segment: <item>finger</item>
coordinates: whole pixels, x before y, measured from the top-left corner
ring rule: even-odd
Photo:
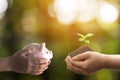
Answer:
[[[69,67],[72,71],[72,68],[76,67],[76,66],[72,64],[69,58],[66,59],[67,67]]]
[[[28,74],[35,75],[35,71],[32,70],[28,70],[27,72]]]
[[[39,65],[33,65],[32,67],[31,65],[31,70],[36,71],[41,70],[41,66]]]
[[[66,56],[65,61],[67,64],[67,59],[68,59]]]
[[[44,72],[36,72],[38,73],[34,73],[34,75],[39,75],[43,73]]]
[[[48,65],[47,64],[44,64],[40,65],[33,65],[29,68],[30,70],[39,71],[43,71],[47,69],[48,67]]]
[[[73,66],[74,67],[68,66],[67,65],[67,69],[68,69],[74,72],[74,73],[81,74],[84,72],[82,70],[78,68]]]
[[[34,74],[39,70],[41,66],[39,65],[29,64],[28,67],[27,73],[32,75],[36,75]],[[42,72],[42,71],[41,70],[41,72]]]
[[[67,68],[68,69],[74,72],[74,73],[81,74],[82,72],[82,70],[81,69],[76,67],[72,65],[68,58],[66,58]]]
[[[71,58],[74,60],[78,61],[82,61],[88,59],[89,55],[89,54],[85,52],[86,53],[82,53],[77,55]]]
[[[46,59],[40,58],[33,58],[35,59],[30,59],[30,61],[31,63],[36,65],[43,64],[50,64],[47,62],[50,62]]]
[[[37,59],[41,64],[48,63],[48,60],[43,58],[38,58],[40,59]]]
[[[41,68],[35,71],[35,73],[39,73],[44,71],[49,68],[47,67],[47,65],[46,67]]]
[[[42,64],[44,65],[40,65],[40,70],[43,70],[49,66],[46,64]]]
[[[32,55],[35,50],[35,48],[31,48],[29,49],[23,49],[18,52],[20,52],[22,56],[27,57],[29,56],[29,58],[31,53]]]
[[[69,59],[69,58],[68,56],[65,60],[65,61],[67,64],[67,69],[68,69],[74,72],[75,73],[79,74],[83,74],[84,71],[80,68],[75,66],[76,65],[73,65]]]
[[[26,54],[28,54],[28,50],[19,50],[13,55],[16,55],[25,57]]]
[[[42,70],[40,65],[36,65],[34,66],[29,67],[29,68],[27,72],[27,73],[35,75],[35,73],[42,72],[44,71]]]
[[[47,67],[44,67],[42,71],[44,71],[48,69],[48,65]]]
[[[68,56],[65,60],[65,61],[67,65],[67,66],[71,66],[72,67],[71,61],[70,63]]]
[[[69,57],[68,58],[69,62],[72,66],[80,68],[83,68],[84,62],[85,61],[76,61],[72,59]]]
[[[39,75],[43,73],[47,68],[48,70],[48,67],[45,67],[42,72],[41,70],[40,70],[35,73],[35,75]]]

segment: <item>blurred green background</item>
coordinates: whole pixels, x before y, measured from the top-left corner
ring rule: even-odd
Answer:
[[[47,48],[53,51],[54,57],[50,66],[49,65],[49,69],[45,71],[42,75],[36,76],[31,75],[27,74],[21,74],[13,72],[0,72],[0,80],[120,80],[120,73],[119,71],[107,70],[101,70],[97,72],[92,75],[85,77],[87,76],[78,75],[68,70],[67,71],[66,65],[64,60],[68,53],[85,44],[83,43],[78,41],[79,37],[75,34],[78,33],[85,34],[89,33],[93,33],[95,35],[94,36],[90,38],[91,44],[90,42],[89,46],[96,51],[106,54],[119,54],[120,52],[120,34],[119,36],[120,30],[120,4],[119,0],[23,0],[25,1],[19,0],[0,0],[0,57],[7,57],[12,55],[18,50],[22,48],[26,45],[30,43],[39,43],[46,42],[47,46]]]

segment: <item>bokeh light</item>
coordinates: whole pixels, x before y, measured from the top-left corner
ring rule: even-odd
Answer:
[[[86,23],[96,19],[101,21],[105,23],[109,23],[110,24],[114,22],[118,19],[119,13],[119,12],[116,6],[114,5],[112,5],[112,4],[102,0],[101,1],[93,0],[55,0],[53,4],[53,7],[49,7],[48,11],[50,15],[50,16],[54,17],[53,16],[55,17],[55,15],[58,20],[59,21],[66,24],[70,24],[74,22]]]
[[[54,9],[56,13],[57,17],[60,22],[68,24],[73,22],[73,21],[76,16],[77,5],[75,4],[77,3],[76,0],[55,0],[54,5]]]
[[[1,20],[4,15],[4,13],[8,7],[8,3],[7,0],[0,0],[0,18]]]
[[[96,14],[98,4],[97,6],[97,4],[96,0],[78,0],[77,2],[78,8],[77,6],[78,10],[77,21],[85,23],[90,21],[94,19]]]
[[[103,21],[101,22],[107,23],[111,23],[115,22],[118,18],[119,14],[119,12],[116,7],[111,4],[110,4],[106,2],[102,2],[100,6],[100,10],[98,14],[100,15],[98,17]]]

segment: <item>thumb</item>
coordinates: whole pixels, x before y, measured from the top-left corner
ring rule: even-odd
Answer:
[[[88,59],[89,55],[89,54],[85,52],[80,54],[79,54],[71,58],[74,60],[78,61],[82,61]]]

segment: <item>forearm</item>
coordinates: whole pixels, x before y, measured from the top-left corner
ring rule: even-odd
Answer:
[[[105,66],[106,64],[105,68],[111,69],[115,69],[120,70],[120,55],[106,55],[106,62]]]
[[[12,68],[11,67],[10,60],[11,62],[11,57],[6,57],[8,58],[0,58],[0,72],[5,71],[11,71]]]

